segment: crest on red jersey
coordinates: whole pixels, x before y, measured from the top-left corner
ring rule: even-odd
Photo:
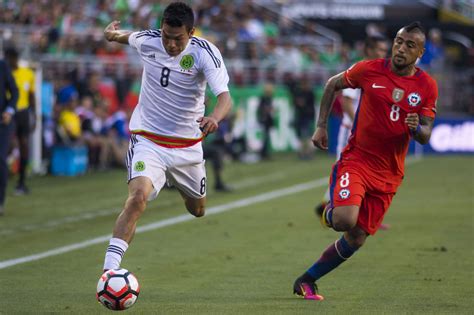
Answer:
[[[341,199],[345,199],[349,198],[350,194],[350,190],[346,189],[342,189],[341,191],[340,189],[339,196]]]
[[[395,88],[392,93],[392,97],[395,102],[399,102],[402,98],[403,99],[404,94],[404,90],[397,88]]]
[[[410,106],[415,107],[421,102],[421,96],[417,93],[410,93],[408,97],[408,102]]]

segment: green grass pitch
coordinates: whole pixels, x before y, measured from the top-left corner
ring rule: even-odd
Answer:
[[[472,314],[474,307],[474,252],[473,248],[474,160],[468,156],[428,157],[407,166],[405,180],[395,197],[385,221],[391,225],[391,230],[378,232],[348,261],[319,281],[320,292],[326,298],[323,302],[306,301],[292,294],[292,282],[316,260],[324,249],[340,235],[335,231],[321,229],[312,209],[322,196],[326,186],[317,180],[328,176],[334,158],[321,155],[311,161],[300,161],[292,154],[281,154],[269,162],[248,165],[240,164],[227,165],[225,179],[237,188],[231,193],[216,193],[210,188],[208,192],[208,209],[228,210],[137,234],[121,265],[136,274],[141,285],[141,291],[137,304],[127,312],[131,314],[459,314]],[[78,178],[34,178],[30,180],[32,194],[27,197],[13,197],[9,190],[6,216],[0,218],[0,263],[101,237],[109,234],[126,196],[125,170],[91,174]],[[53,313],[102,314],[111,313],[95,301],[95,287],[101,271],[106,243],[102,242],[79,249],[0,269],[0,314]],[[148,207],[138,226],[143,226],[185,214],[185,210],[177,190],[164,190]],[[212,188],[212,170],[207,170],[209,175]]]

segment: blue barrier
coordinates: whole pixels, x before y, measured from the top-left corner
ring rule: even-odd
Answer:
[[[74,176],[83,174],[87,171],[88,163],[88,151],[86,146],[75,146],[71,147],[65,146],[55,146],[52,151],[51,170],[51,174],[59,176]]]
[[[474,154],[474,119],[469,118],[436,118],[429,144],[423,146],[422,150],[423,154]],[[329,126],[328,130],[329,134],[329,152],[335,154],[336,150],[340,121],[339,117],[331,116],[329,122]],[[415,153],[415,141],[411,141],[409,149],[409,153]]]

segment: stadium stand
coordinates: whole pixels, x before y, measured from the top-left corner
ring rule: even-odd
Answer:
[[[292,0],[284,1],[236,1],[201,0],[190,2],[197,15],[197,35],[205,37],[215,43],[223,53],[233,87],[260,87],[269,82],[285,89],[289,80],[307,80],[318,88],[331,76],[361,59],[362,42],[366,35],[378,34],[391,38],[402,21],[395,8],[415,6],[413,18],[421,17],[430,30],[430,61],[422,61],[422,66],[433,74],[440,84],[440,113],[454,113],[458,115],[474,114],[474,96],[471,88],[474,81],[472,37],[473,29],[473,4],[468,1],[445,1],[441,4],[431,1],[369,1],[372,9],[364,11],[364,1],[309,2]],[[43,152],[50,152],[53,145],[51,134],[57,133],[57,123],[62,111],[61,97],[72,98],[68,104],[81,120],[82,133],[74,139],[89,146],[89,163],[92,167],[105,168],[119,163],[126,131],[123,127],[137,101],[140,85],[141,65],[129,47],[108,43],[103,39],[103,28],[113,19],[119,19],[125,29],[159,28],[162,10],[169,1],[131,0],[109,0],[63,1],[56,0],[20,1],[7,0],[0,3],[0,48],[15,46],[22,52],[22,58],[42,73],[38,81],[44,94],[55,93],[52,108],[43,108]],[[101,156],[97,151],[106,148],[115,154],[108,158]],[[353,14],[337,6],[354,6]],[[120,123],[111,123],[116,117],[120,117]],[[41,102],[44,106],[50,101]]]

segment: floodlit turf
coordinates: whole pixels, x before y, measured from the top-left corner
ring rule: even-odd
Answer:
[[[474,308],[473,196],[474,160],[470,157],[426,157],[421,161],[407,166],[405,181],[395,198],[385,222],[392,224],[390,231],[381,231],[347,262],[319,282],[320,289],[326,300],[322,302],[305,301],[292,295],[293,280],[315,261],[328,244],[338,238],[338,233],[321,228],[313,212],[314,204],[320,200],[325,188],[313,182],[315,188],[293,192],[281,190],[276,195],[266,194],[266,200],[224,212],[137,234],[121,265],[135,273],[141,285],[141,293],[137,303],[128,313],[147,314],[367,314],[469,314]],[[125,197],[124,170],[86,175],[79,178],[35,178],[30,181],[32,195],[24,197],[8,196],[6,217],[0,218],[0,262],[42,252],[109,234]],[[59,255],[0,269],[0,314],[49,313],[111,313],[95,301],[95,288],[102,266],[106,242]],[[289,154],[276,156],[271,162],[247,165],[240,164],[228,165],[225,171],[226,180],[238,188],[232,193],[217,194],[209,190],[209,208],[313,181],[328,176],[332,158],[320,156],[311,161],[300,161]],[[140,222],[141,226],[185,213],[179,194],[172,190],[165,190],[149,207]]]

